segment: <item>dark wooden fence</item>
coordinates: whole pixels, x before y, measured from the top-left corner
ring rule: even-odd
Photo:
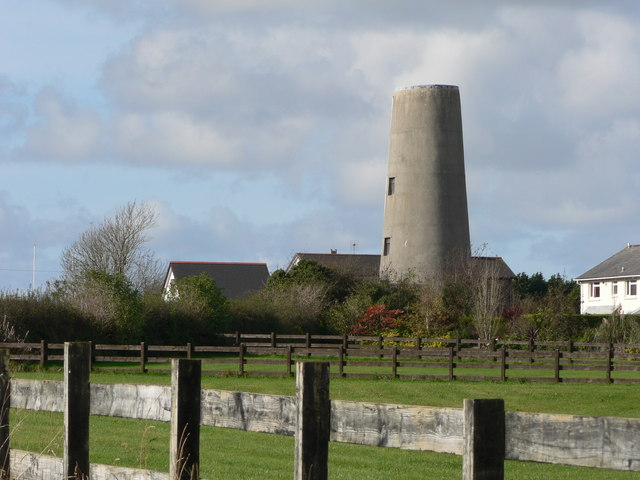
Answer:
[[[505,412],[502,399],[465,400],[462,408],[439,408],[329,400],[329,365],[325,362],[297,362],[296,397],[200,389],[200,360],[172,359],[172,387],[149,385],[88,383],[87,370],[91,350],[89,344],[65,344],[65,382],[8,379],[4,365],[0,361],[0,377],[3,381],[3,415],[9,407],[24,409],[64,412],[65,438],[63,458],[13,450],[1,459],[0,471],[3,476],[28,479],[62,478],[123,479],[193,479],[199,477],[199,425],[295,436],[294,480],[327,480],[328,446],[329,441],[372,446],[450,453],[463,456],[463,480],[504,479],[504,459],[541,462],[640,472],[640,419],[512,412]],[[169,473],[103,465],[89,464],[89,433],[87,427],[89,414],[171,422]],[[1,431],[0,445],[8,445],[8,428]]]
[[[201,358],[204,374],[231,373],[243,375],[292,375],[295,361],[307,358],[322,359],[331,363],[333,376],[354,377],[371,377],[382,376],[400,378],[454,380],[492,380],[525,379],[529,381],[570,382],[640,383],[640,344],[631,345],[607,343],[546,342],[367,336],[244,334],[222,334],[218,345],[202,345],[162,346],[143,343],[136,345],[93,345],[91,354],[95,369],[124,369],[145,372],[149,369],[168,372],[169,357]],[[38,363],[42,368],[48,364],[62,361],[63,344],[48,344],[44,341],[37,343],[0,344],[1,348],[10,348],[12,360]]]

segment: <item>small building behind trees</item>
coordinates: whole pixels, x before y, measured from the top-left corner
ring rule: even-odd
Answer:
[[[225,296],[230,299],[243,298],[261,289],[266,283],[269,277],[269,271],[266,263],[205,262],[181,261],[171,261],[168,267],[163,284],[163,295],[165,299],[172,295],[172,285],[176,282],[185,278],[205,274],[212,278]]]

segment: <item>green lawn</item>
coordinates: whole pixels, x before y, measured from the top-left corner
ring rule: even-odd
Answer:
[[[461,407],[464,398],[505,398],[506,410],[632,417],[640,417],[640,385],[623,385],[530,383],[518,381],[494,382],[441,381],[332,378],[331,383],[331,398],[338,399],[390,403]],[[201,468],[203,477],[222,479],[254,479],[265,480],[291,478],[293,469],[293,438],[272,435],[203,427],[201,434]],[[396,478],[409,479],[459,479],[461,475],[461,456],[339,444],[331,444],[330,451],[330,479],[369,480]],[[100,417],[91,417],[91,461],[168,471],[169,426],[165,423]],[[12,411],[12,447],[61,456],[62,442],[62,415],[46,412]],[[516,462],[506,462],[506,479],[573,479],[579,476],[582,480],[639,478],[638,473]],[[295,379],[282,377],[241,377],[204,375],[202,380],[203,388],[289,395],[295,395]],[[170,384],[169,375],[156,373],[140,374],[118,374],[106,372],[92,373],[92,382]],[[61,369],[54,368],[46,372],[17,372],[14,376],[24,378],[62,379]]]

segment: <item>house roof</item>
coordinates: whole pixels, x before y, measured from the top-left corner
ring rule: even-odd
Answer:
[[[575,278],[576,281],[585,280],[605,279],[610,278],[624,278],[640,276],[640,245],[628,245],[628,246],[589,270],[581,275]]]
[[[168,286],[167,283],[171,272],[176,280],[180,280],[186,277],[199,275],[205,273],[215,280],[217,286],[221,288],[224,295],[228,298],[237,298],[245,296],[263,287],[266,283],[269,277],[269,273],[266,263],[243,263],[221,262],[193,262],[176,261],[170,262],[165,279],[165,290]]]
[[[306,253],[298,252],[293,257],[286,269],[288,273],[299,261],[304,260],[313,261],[320,265],[334,270],[353,273],[363,277],[370,277],[378,275],[380,266],[380,255],[372,254],[346,254],[330,253],[326,254],[322,253]]]
[[[331,253],[327,254],[319,253],[302,253],[300,252],[295,254],[286,269],[287,273],[301,260],[309,260],[334,270],[342,271],[353,272],[363,277],[373,277],[379,275],[380,261],[380,255],[372,254],[345,254]],[[494,262],[495,268],[495,272],[499,278],[515,278],[516,276],[511,269],[501,257],[472,257],[475,266],[485,265],[488,267]]]
[[[514,279],[516,276],[512,270],[507,264],[502,257],[475,257],[471,257],[475,267],[486,268],[488,273],[495,273],[498,278],[507,279]]]

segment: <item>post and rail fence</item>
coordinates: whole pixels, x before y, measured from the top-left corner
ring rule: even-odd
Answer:
[[[407,337],[263,334],[221,334],[219,345],[150,345],[144,342],[134,345],[91,344],[91,356],[94,369],[123,370],[145,372],[150,370],[169,372],[168,364],[171,357],[198,358],[203,362],[203,374],[233,373],[243,375],[293,375],[293,367],[298,360],[313,358],[330,361],[333,376],[352,377],[382,376],[398,378],[453,380],[499,380],[516,379],[532,381],[569,382],[640,383],[640,344],[629,345],[608,343],[548,342]],[[42,341],[35,343],[0,343],[0,348],[9,348],[11,361],[35,363],[42,367],[63,362],[63,344]]]
[[[205,426],[295,436],[293,480],[326,480],[329,461],[328,442],[338,442],[463,455],[463,480],[504,479],[504,460],[508,459],[632,471],[640,471],[640,419],[514,412],[505,412],[503,401],[498,399],[465,400],[462,408],[442,408],[333,400],[329,398],[329,364],[325,362],[296,362],[296,397],[200,389],[201,360],[172,358],[172,386],[90,383],[88,375],[91,346],[82,342],[64,344],[64,382],[10,379],[6,369],[7,351],[0,354],[0,391],[3,395],[2,402],[3,427],[0,431],[0,445],[4,446],[0,467],[0,478],[47,479],[53,478],[147,480],[191,480],[199,478],[200,447],[199,438],[200,427]],[[88,421],[90,415],[98,415],[170,422],[170,473],[89,463],[89,438]],[[9,449],[9,428],[7,413],[9,407],[22,409],[64,412],[65,436],[62,458]]]

